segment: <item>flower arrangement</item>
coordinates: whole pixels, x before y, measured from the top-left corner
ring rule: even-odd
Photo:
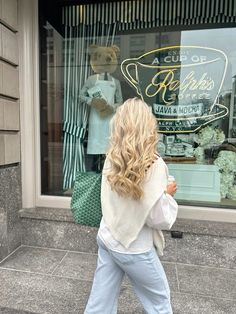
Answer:
[[[236,153],[231,151],[220,151],[217,158],[215,159],[214,164],[217,165],[222,172],[226,172],[228,173],[232,172],[236,172]]]
[[[208,149],[221,144],[223,143],[225,139],[225,135],[223,131],[220,128],[216,127],[214,128],[210,126],[205,126],[207,127],[202,128],[198,133],[194,135],[194,141],[199,145],[194,151],[194,155],[196,158],[196,162],[199,163],[203,163],[204,161],[204,149]]]
[[[196,163],[201,163],[199,164],[203,163],[205,158],[204,153],[204,148],[200,146],[199,146],[195,149],[194,150],[194,155],[196,158]]]
[[[234,182],[236,170],[236,153],[231,151],[220,151],[217,158],[215,159],[214,164],[218,166],[220,171],[221,181],[220,179],[221,189],[221,196],[225,198],[226,196],[231,199],[236,199],[236,185],[234,185]]]
[[[235,176],[236,172],[236,153],[232,151],[220,151],[220,152],[214,162],[215,165],[218,166],[220,173],[220,187],[221,197],[223,198],[227,197],[231,199],[236,199],[236,185],[234,185]],[[194,154],[196,158],[196,163],[203,163],[205,158],[205,150],[219,145],[223,143],[225,139],[225,135],[223,131],[218,127],[214,128],[210,126],[206,126],[205,128],[201,129],[198,133],[194,135],[194,140],[199,146],[194,150]]]
[[[200,130],[199,133],[195,134],[194,139],[195,142],[199,144],[199,146],[203,146],[206,148],[210,148],[214,146],[219,145],[223,143],[225,139],[225,135],[223,131],[219,128],[217,127],[213,128],[210,126],[206,126],[206,127]]]
[[[229,198],[233,200],[236,200],[236,185],[232,186],[229,188],[227,195],[228,197]]]

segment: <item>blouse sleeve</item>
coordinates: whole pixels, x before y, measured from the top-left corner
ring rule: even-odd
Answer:
[[[146,220],[146,224],[150,227],[154,229],[163,230],[170,230],[175,221],[177,217],[178,209],[178,204],[170,194],[163,193],[162,195],[155,204],[151,210]]]

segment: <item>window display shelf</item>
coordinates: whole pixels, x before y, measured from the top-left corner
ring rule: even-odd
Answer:
[[[227,138],[228,142],[231,142],[236,143],[236,137],[234,138]]]
[[[176,195],[175,193],[175,198],[181,200],[202,201],[217,202],[221,202],[220,187],[220,176],[219,169],[216,165],[193,164],[176,164],[169,163],[168,166],[170,175],[174,176],[178,185],[178,189]]]

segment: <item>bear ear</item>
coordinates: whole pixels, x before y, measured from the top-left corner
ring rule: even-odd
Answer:
[[[91,55],[97,50],[98,46],[98,45],[93,44],[89,46],[88,49],[88,53]]]
[[[111,46],[111,47],[116,54],[118,56],[120,53],[120,48],[118,46],[114,45]]]

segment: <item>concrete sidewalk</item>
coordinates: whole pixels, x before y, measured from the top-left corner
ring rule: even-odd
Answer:
[[[34,247],[30,246],[21,246],[0,263],[0,314],[49,314],[53,313],[58,314],[82,314],[91,287],[93,275],[96,265],[96,254],[90,253],[84,253],[55,249]],[[171,289],[174,314],[236,314],[236,269],[222,269],[222,267],[210,267],[163,261]],[[119,301],[119,309],[118,313],[129,314],[133,313],[136,314],[144,313],[140,304],[134,295],[132,289],[127,279],[124,280]],[[225,282],[224,287],[221,282]]]

